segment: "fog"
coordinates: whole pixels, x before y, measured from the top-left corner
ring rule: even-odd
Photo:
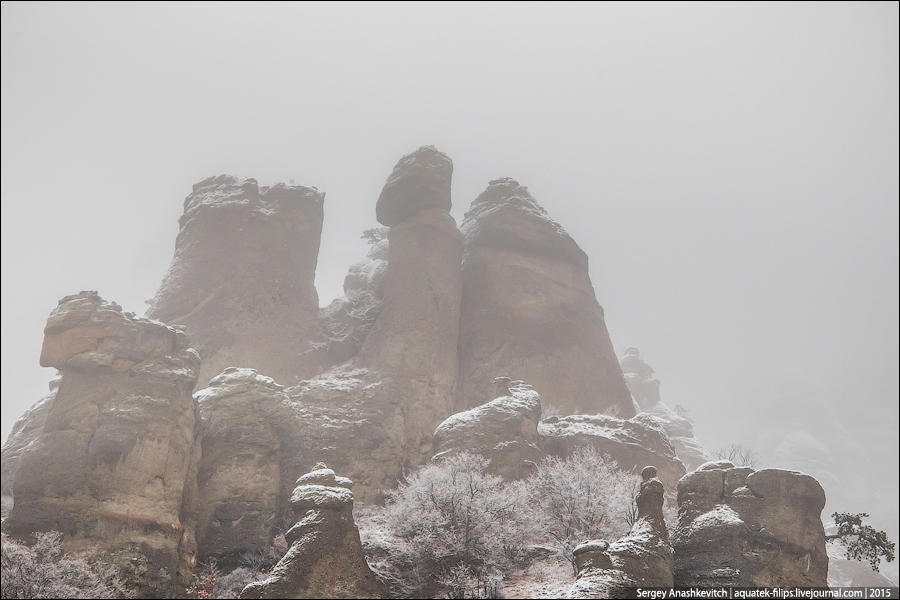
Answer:
[[[746,426],[785,378],[809,381],[879,468],[896,507],[898,446],[898,3],[804,4],[211,4],[62,4],[2,3],[2,439],[17,418],[45,393],[54,371],[38,366],[44,322],[61,297],[90,289],[140,315],[171,262],[183,200],[195,182],[219,173],[255,177],[262,186],[289,180],[325,191],[325,219],[316,283],[323,306],[340,293],[346,269],[367,251],[360,232],[375,225],[374,203],[396,160],[422,145],[432,144],[453,158],[453,215],[458,221],[489,180],[508,175],[520,181],[588,254],[594,287],[618,355],[633,345],[656,371],[665,403],[685,405],[696,422],[696,436],[710,449],[750,439]]]

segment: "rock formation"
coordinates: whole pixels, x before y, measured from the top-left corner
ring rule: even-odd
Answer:
[[[521,479],[530,473],[543,456],[539,446],[538,429],[541,412],[540,396],[527,385],[520,381],[510,382],[509,378],[501,377],[495,380],[495,399],[480,406],[454,415],[445,420],[434,432],[434,461],[460,452],[470,452],[482,455],[490,460],[487,472],[509,479]]]
[[[627,419],[635,414],[630,394],[626,386],[605,325],[603,310],[597,302],[589,276],[587,256],[561,227],[535,201],[526,188],[509,178],[491,181],[487,189],[473,202],[461,226],[465,241],[462,312],[460,334],[460,384],[463,409],[481,404],[490,395],[493,378],[500,374],[530,382],[546,404],[557,406],[563,414],[606,412]]]
[[[668,534],[663,514],[664,485],[656,476],[656,468],[649,466],[642,470],[642,481],[637,499],[638,519],[627,536],[612,543],[602,540],[589,541],[575,548],[576,581],[568,592],[567,598],[621,598],[634,596],[634,587],[672,587],[674,563],[673,550],[668,541]]]
[[[283,481],[283,462],[289,461],[282,443],[298,430],[298,408],[290,401],[280,385],[253,370],[230,367],[211,381],[210,386],[196,393],[202,421],[202,456],[198,475],[199,503],[197,537],[201,558],[213,553],[222,568],[237,566],[237,559],[244,552],[268,548],[280,524],[297,475]]]
[[[186,326],[203,361],[198,380],[202,386],[228,366],[252,367],[288,386],[319,372],[311,342],[316,338],[319,306],[314,280],[323,220],[324,195],[313,188],[281,184],[260,188],[255,180],[223,175],[209,178],[193,186],[193,192],[185,199],[174,259],[147,312],[148,317]]]
[[[645,414],[640,414],[630,419],[623,420],[603,415],[572,415],[565,417],[551,417],[542,421],[538,428],[544,450],[549,454],[564,457],[571,455],[577,447],[589,445],[616,461],[621,470],[636,470],[649,462],[658,466],[659,477],[665,485],[674,488],[681,477],[685,474],[685,470],[664,430],[656,419]]]
[[[384,596],[384,588],[369,568],[362,550],[359,533],[352,516],[353,503],[352,480],[335,476],[333,469],[321,468],[304,475],[298,480],[290,501],[297,522],[285,535],[290,548],[266,580],[246,586],[240,598],[327,598],[331,597],[380,598]]]
[[[48,411],[56,396],[60,378],[55,378],[49,383],[50,390],[48,394],[33,405],[16,421],[2,450],[2,497],[12,497],[13,482],[17,466],[22,453],[27,446],[42,434]]]
[[[653,378],[653,369],[641,359],[639,350],[635,348],[628,348],[621,362],[621,366],[627,386],[640,410],[656,418],[666,431],[678,457],[688,470],[694,470],[712,458],[702,445],[694,437],[692,421],[679,411],[679,405],[673,410],[660,400],[660,382]]]
[[[426,146],[402,158],[396,165],[377,202],[376,213],[380,222],[389,227],[388,262],[384,276],[383,305],[381,313],[364,342],[359,355],[360,363],[389,384],[403,400],[406,445],[414,463],[422,463],[431,456],[433,429],[453,412],[457,381],[459,318],[462,284],[461,279],[462,237],[453,218],[449,215],[452,163],[449,158],[432,147]]]
[[[14,484],[15,505],[3,528],[12,535],[27,536],[39,531],[57,530],[65,534],[64,547],[74,551],[97,543],[139,571],[125,575],[141,594],[171,592],[186,581],[195,562],[196,476],[200,453],[198,408],[191,395],[200,361],[183,330],[124,313],[115,303],[107,303],[93,291],[63,298],[47,320],[40,364],[57,368],[63,375],[55,399],[50,407],[40,436],[22,452]]]
[[[825,504],[825,494],[816,479],[802,473],[775,469],[754,470],[748,467],[736,467],[728,461],[709,462],[683,478],[678,485],[679,522],[672,536],[672,544],[675,550],[675,586],[798,587],[826,587],[828,566],[821,512]]]

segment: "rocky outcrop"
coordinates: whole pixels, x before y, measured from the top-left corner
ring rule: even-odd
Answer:
[[[486,471],[509,480],[523,478],[532,472],[542,457],[537,429],[541,413],[541,401],[537,393],[521,381],[511,382],[508,377],[495,378],[495,399],[478,407],[452,415],[434,431],[434,461],[465,451],[483,455],[490,460]]]
[[[775,469],[754,470],[748,467],[736,467],[726,460],[706,464],[682,479],[678,485],[679,519],[671,540],[675,553],[675,586],[796,587],[826,587],[828,566],[821,512],[825,504],[825,494],[816,479],[802,473]]]
[[[284,441],[299,430],[298,408],[272,379],[258,374],[255,370],[230,367],[211,381],[210,386],[196,393],[200,411],[203,449],[198,476],[199,502],[197,537],[201,558],[213,554],[221,567],[226,568],[237,566],[241,553],[268,548],[281,525],[287,502],[298,474],[288,474],[289,479],[283,480]]]
[[[664,485],[656,476],[657,470],[650,465],[642,470],[642,481],[636,501],[638,509],[638,519],[627,536],[612,543],[602,540],[589,541],[576,547],[574,553],[576,572],[576,581],[567,593],[567,598],[618,598],[633,597],[635,588],[644,587],[660,587],[671,588],[673,584],[674,559],[663,514]]]
[[[342,477],[336,477],[333,469],[321,468],[300,477],[289,501],[297,522],[285,535],[290,548],[266,580],[246,586],[240,598],[321,598],[338,597],[361,598],[379,598],[385,596],[383,587],[369,568],[363,553],[358,529],[353,520],[352,513],[354,499],[351,491],[352,481]]]
[[[320,310],[320,323],[321,339],[317,340],[315,352],[320,356],[318,364],[329,367],[342,364],[357,356],[367,335],[371,330],[382,311],[383,301],[384,276],[388,262],[388,239],[383,239],[374,245],[363,260],[351,265],[343,283],[344,296],[336,299],[330,304]]]
[[[173,261],[146,314],[152,318],[185,326],[203,360],[199,380],[202,386],[228,366],[252,367],[288,385],[320,372],[312,342],[317,334],[319,305],[314,280],[323,220],[324,195],[313,188],[281,184],[260,188],[255,180],[222,175],[197,183],[185,201]]]
[[[647,464],[657,464],[659,477],[665,485],[674,488],[685,472],[682,462],[678,459],[666,433],[657,420],[644,413],[627,420],[601,415],[572,415],[565,417],[551,417],[542,421],[538,428],[544,450],[549,454],[564,457],[570,456],[578,446],[592,446],[615,461],[620,469],[634,471]]]
[[[546,404],[557,406],[563,414],[595,414],[605,412],[626,419],[636,414],[605,325],[603,310],[597,302],[589,276],[587,256],[564,230],[537,203],[524,186],[509,178],[491,181],[487,189],[473,202],[461,226],[465,241],[462,312],[460,335],[460,383],[463,409],[479,405],[490,395],[493,378],[500,374],[530,382]]]
[[[461,278],[462,237],[449,213],[449,189],[452,166],[450,159],[432,147],[424,147],[400,159],[388,180],[378,201],[376,212],[381,223],[389,226],[388,262],[384,276],[382,311],[360,349],[359,362],[385,383],[385,388],[401,399],[404,424],[405,446],[412,464],[419,464],[431,457],[433,430],[453,412],[457,381],[459,318],[462,285]]]
[[[13,483],[17,466],[22,453],[27,446],[42,434],[48,411],[55,398],[59,384],[59,378],[55,378],[49,383],[50,393],[33,405],[16,421],[2,450],[2,493],[3,497],[12,496]]]
[[[693,470],[711,460],[711,456],[694,436],[693,423],[686,415],[686,411],[677,404],[674,411],[660,400],[660,382],[653,377],[653,369],[642,360],[639,349],[628,347],[621,362],[621,366],[628,388],[641,411],[656,418],[666,431],[678,457],[688,470]]]
[[[57,368],[63,375],[55,399],[50,406],[41,435],[22,452],[14,484],[15,505],[3,528],[12,535],[27,536],[39,531],[57,530],[65,534],[64,547],[74,551],[94,544],[121,557],[125,564],[143,565],[141,571],[124,575],[141,595],[170,594],[186,581],[195,562],[196,478],[200,450],[198,410],[191,395],[200,361],[184,331],[126,313],[114,303],[107,303],[93,291],[63,298],[49,317],[45,330],[40,364]]]

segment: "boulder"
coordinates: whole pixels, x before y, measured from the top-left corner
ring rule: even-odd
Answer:
[[[490,460],[486,472],[500,476],[507,480],[522,479],[531,473],[542,457],[542,453],[539,447],[538,428],[541,412],[540,397],[531,387],[519,381],[510,382],[509,378],[501,377],[496,379],[495,399],[478,407],[452,415],[434,431],[434,460],[438,461],[446,457],[465,452],[480,454]]]
[[[404,156],[395,166],[384,187],[376,205],[376,218],[383,225],[393,227],[410,219],[425,208],[436,208],[443,212],[448,212],[451,208],[451,182],[453,166],[449,157],[432,146],[424,146],[413,152]]]
[[[199,380],[201,387],[228,366],[252,367],[289,386],[321,371],[312,343],[318,331],[318,298],[314,282],[323,218],[324,194],[313,188],[281,184],[260,188],[254,179],[242,179],[222,174],[197,183],[185,201],[173,261],[146,314],[152,318],[185,326],[203,360]]]
[[[615,461],[620,469],[634,471],[647,464],[657,464],[659,476],[663,483],[674,488],[680,478],[685,474],[685,470],[664,430],[656,419],[645,414],[641,414],[626,420],[603,415],[572,415],[565,417],[551,417],[542,421],[538,428],[543,448],[548,454],[564,457],[570,456],[578,446],[592,446]]]
[[[658,587],[671,588],[673,584],[674,559],[662,510],[664,499],[664,485],[656,476],[656,468],[649,466],[643,469],[640,490],[636,500],[638,508],[638,518],[628,535],[617,541],[610,543],[604,540],[589,541],[575,548],[574,553],[576,572],[576,581],[566,594],[567,598],[619,598],[634,597],[636,587]]]
[[[285,481],[281,475],[284,458],[283,441],[299,430],[297,405],[291,402],[279,384],[253,370],[230,367],[211,381],[209,387],[196,392],[201,418],[202,444],[203,451],[198,474],[199,503],[197,537],[202,559],[213,555],[220,566],[226,569],[238,566],[240,556],[244,553],[268,548],[286,516],[285,511],[297,474]]]
[[[555,405],[563,415],[609,413],[627,419],[636,413],[608,334],[602,309],[598,303],[589,277],[587,256],[557,222],[553,221],[525,188],[509,178],[491,181],[487,189],[473,202],[461,226],[465,242],[460,337],[460,386],[462,409],[477,406],[490,396],[493,378],[500,374],[529,382],[540,395],[544,405]]]
[[[13,486],[15,505],[3,528],[13,536],[27,536],[39,531],[57,530],[64,534],[64,550],[78,550],[95,545],[140,570],[123,576],[139,595],[174,594],[189,580],[191,568],[196,564],[196,476],[200,453],[198,404],[191,396],[200,362],[183,330],[124,313],[116,303],[107,303],[93,291],[65,297],[47,320],[40,364],[54,367],[63,373],[56,396],[49,408],[41,435],[22,452]]]
[[[821,511],[825,504],[825,494],[816,479],[802,473],[776,469],[754,470],[748,467],[736,467],[725,460],[707,464],[682,478],[678,485],[679,519],[672,536],[672,544],[675,550],[675,586],[795,587],[806,588],[827,586],[828,561]]]
[[[369,568],[363,553],[358,529],[353,519],[352,512],[354,500],[349,478],[337,477],[332,469],[321,468],[299,478],[290,500],[296,523],[285,536],[290,548],[266,580],[248,585],[241,593],[240,598],[328,598],[339,597],[362,598],[384,598],[383,586]]]

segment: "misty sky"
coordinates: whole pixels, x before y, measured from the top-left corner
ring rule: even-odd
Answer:
[[[375,226],[374,204],[396,160],[422,145],[431,143],[454,159],[453,214],[457,221],[491,178],[516,177],[590,256],[591,277],[617,353],[638,346],[660,380],[663,400],[689,408],[700,440],[713,449],[743,437],[742,426],[778,380],[805,377],[823,391],[861,443],[881,448],[896,486],[898,401],[898,4],[413,4],[57,4],[2,2],[2,435],[4,440],[18,415],[45,394],[54,371],[38,365],[44,322],[61,297],[89,288],[141,315],[172,260],[178,219],[192,184],[218,173],[255,177],[262,186],[290,180],[325,191],[325,220],[316,281],[322,305],[338,295],[348,267],[367,252],[360,231]]]

